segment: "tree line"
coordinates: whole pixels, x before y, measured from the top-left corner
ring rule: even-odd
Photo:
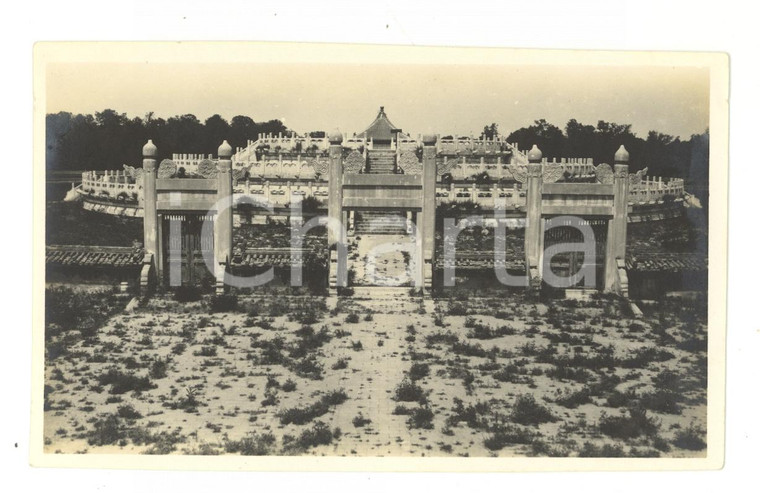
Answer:
[[[612,164],[615,152],[623,144],[630,153],[629,169],[634,172],[648,166],[649,174],[655,176],[690,178],[695,179],[702,178],[701,172],[706,171],[707,162],[699,163],[704,157],[707,131],[701,135],[692,135],[689,141],[653,130],[648,132],[646,138],[639,137],[631,131],[631,124],[621,124],[599,120],[595,126],[581,123],[574,119],[569,120],[565,126],[564,130],[543,119],[535,121],[533,125],[521,128],[510,133],[507,138],[508,142],[517,144],[521,150],[528,150],[535,144],[540,148],[545,158],[593,158],[595,164],[604,163]],[[493,123],[484,127],[481,135],[485,137],[494,137],[499,135],[498,125]]]
[[[233,117],[229,123],[217,113],[202,122],[192,114],[178,115],[167,119],[156,118],[152,112],[142,117],[128,118],[126,114],[107,109],[94,115],[63,112],[46,115],[46,166],[49,171],[119,169],[124,164],[139,165],[142,159],[141,150],[147,140],[151,138],[158,147],[159,159],[170,158],[173,153],[204,154],[215,154],[221,142],[226,139],[233,148],[246,145],[248,140],[255,140],[259,133],[285,133],[290,131],[279,119],[256,122],[250,117],[241,115]]]

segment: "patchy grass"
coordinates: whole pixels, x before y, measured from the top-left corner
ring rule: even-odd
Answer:
[[[278,413],[280,423],[284,425],[290,424],[303,425],[327,413],[333,407],[341,404],[349,398],[343,390],[337,390],[329,393],[321,397],[319,401],[305,407],[296,407],[283,410]]]

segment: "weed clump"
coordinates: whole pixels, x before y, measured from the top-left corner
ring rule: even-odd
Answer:
[[[328,425],[320,421],[316,421],[311,429],[304,430],[296,440],[289,436],[283,438],[283,445],[285,450],[295,453],[304,451],[317,446],[330,444],[334,439],[338,439],[341,435],[340,429],[336,428],[335,430],[331,431]]]
[[[358,428],[363,427],[371,423],[371,419],[367,418],[364,417],[361,412],[358,415],[353,418],[352,422],[353,426]]]
[[[161,379],[167,377],[168,367],[168,359],[158,359],[153,361],[150,368],[149,373],[150,378],[155,379]]]
[[[341,404],[349,398],[343,390],[337,390],[324,395],[320,400],[305,407],[296,407],[283,410],[278,415],[281,424],[285,425],[290,424],[302,425],[307,423],[329,412],[330,408]]]
[[[503,424],[494,427],[489,435],[485,438],[484,443],[485,447],[494,451],[499,450],[508,445],[521,444],[531,444],[540,434],[529,429],[509,424]]]
[[[413,363],[409,371],[409,377],[412,381],[416,381],[428,376],[430,372],[429,364],[425,363]]]
[[[536,401],[534,396],[530,394],[523,394],[518,397],[511,413],[511,419],[516,423],[524,425],[536,425],[548,422],[553,422],[557,420],[550,410]]]
[[[95,421],[93,429],[88,434],[88,444],[95,446],[110,445],[126,438],[126,432],[118,415],[112,414]]]
[[[270,433],[265,433],[260,435],[256,433],[252,433],[236,441],[228,440],[224,442],[225,451],[229,453],[238,453],[245,456],[259,456],[270,455],[274,452],[273,449],[276,439],[274,435]]]
[[[697,451],[705,449],[707,445],[704,439],[705,435],[705,430],[702,428],[692,423],[685,429],[678,431],[673,442],[674,445],[682,449]]]
[[[394,394],[394,398],[396,401],[407,402],[418,402],[424,399],[425,395],[423,389],[410,380],[406,378],[395,388]]]
[[[433,429],[434,427],[433,422],[434,414],[432,410],[426,407],[422,407],[418,408],[414,408],[411,412],[407,421],[407,426],[411,429]]]
[[[656,435],[660,425],[658,421],[648,416],[645,409],[637,408],[629,408],[627,417],[625,414],[618,416],[609,416],[603,413],[599,420],[599,428],[602,433],[613,438],[628,439],[636,438],[640,436],[652,436]]]
[[[111,385],[110,394],[122,394],[133,391],[141,392],[155,388],[148,377],[139,377],[131,373],[123,373],[116,369],[112,368],[105,373],[99,376],[98,381],[100,385]]]

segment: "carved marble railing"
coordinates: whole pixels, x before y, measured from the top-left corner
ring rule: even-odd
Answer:
[[[679,178],[643,177],[642,181],[631,185],[629,192],[629,204],[640,205],[662,203],[668,200],[678,201],[682,201],[685,193],[684,184],[684,180]]]
[[[448,157],[439,158],[439,168],[449,168],[455,181],[450,184],[439,183],[436,188],[437,203],[474,201],[486,209],[491,209],[502,203],[507,210],[524,210],[526,202],[526,192],[518,174],[521,167],[503,163],[500,156],[486,158],[458,157],[456,166],[452,166]],[[319,177],[326,175],[327,159],[297,157],[291,160],[281,159],[252,164],[248,170],[250,178],[236,180],[234,190],[237,195],[250,194],[278,207],[286,207],[294,196],[313,197],[323,201],[327,199],[328,183]],[[129,169],[100,172],[91,171],[82,173],[82,182],[77,191],[91,207],[89,209],[114,214],[127,214],[118,207],[140,208],[142,200],[141,169]],[[682,201],[685,193],[683,179],[675,178],[667,179],[632,175],[629,197],[629,206],[645,206]],[[546,165],[578,177],[595,176],[593,166],[584,160],[549,161]],[[493,181],[490,185],[462,181],[486,171]],[[322,173],[315,173],[318,168]]]
[[[142,187],[127,171],[115,170],[108,170],[103,172],[87,171],[82,173],[82,181],[78,190],[80,194],[108,200],[137,203],[142,199]]]
[[[174,153],[171,159],[178,168],[182,167],[189,172],[196,172],[200,162],[206,159],[215,160],[213,155]]]

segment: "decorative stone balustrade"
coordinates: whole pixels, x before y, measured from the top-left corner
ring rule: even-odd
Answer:
[[[114,201],[137,203],[142,199],[142,185],[135,182],[128,172],[119,170],[108,170],[103,172],[87,171],[82,173],[82,182],[79,188],[80,193],[86,195]]]
[[[311,161],[299,156],[292,160],[283,159],[256,163],[249,169],[250,179],[237,181],[235,194],[250,194],[272,203],[279,208],[289,205],[292,196],[314,197],[322,201],[326,201],[328,186],[324,179],[317,180]],[[486,209],[494,208],[499,202],[508,210],[524,210],[526,191],[521,183],[514,183],[506,186],[502,183],[487,184],[461,183],[464,179],[486,171],[495,182],[512,177],[507,165],[501,162],[501,157],[476,159],[462,156],[456,159],[459,163],[451,169],[452,176],[457,182],[448,185],[439,183],[436,188],[436,199],[438,203],[472,201],[476,202]],[[139,208],[142,201],[142,183],[136,183],[127,171],[111,170],[102,172],[88,171],[82,173],[82,184],[77,190],[91,203],[105,205],[120,205]],[[629,193],[629,206],[642,206],[660,204],[669,201],[680,202],[685,194],[683,178],[644,177],[641,182],[631,185]],[[591,176],[593,166],[589,160],[553,161],[563,163],[566,171],[576,176]],[[99,207],[92,209],[109,212],[111,208]],[[443,163],[450,161],[447,156],[439,159]],[[189,160],[198,156],[185,155]]]
[[[631,186],[629,193],[629,204],[637,205],[663,203],[668,200],[681,201],[685,193],[684,184],[684,180],[679,178],[664,179],[661,177],[644,177],[640,183]]]

